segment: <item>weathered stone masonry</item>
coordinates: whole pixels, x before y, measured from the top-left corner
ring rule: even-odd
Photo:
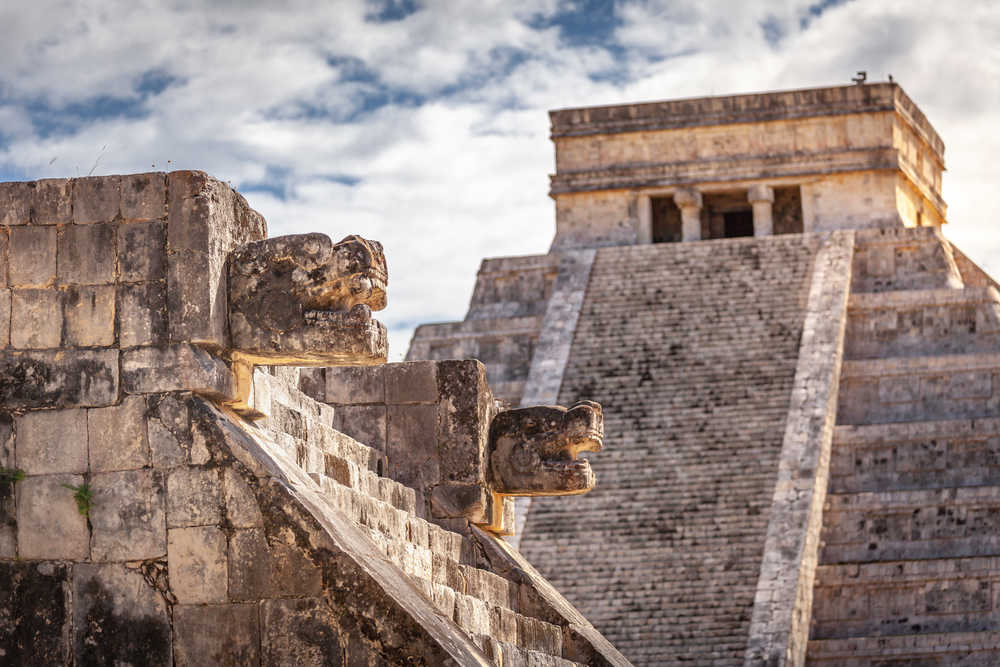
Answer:
[[[346,415],[299,392],[299,370],[253,366],[259,363],[333,363],[379,363],[385,359],[384,330],[367,309],[384,304],[384,271],[377,246],[349,239],[342,245],[308,236],[265,242],[265,223],[232,189],[198,172],[0,184],[0,308],[3,351],[0,378],[0,662],[18,664],[361,664],[628,664],[607,641],[515,552],[461,515],[432,522],[423,489],[401,484],[386,474],[419,434],[419,425],[388,421],[396,452],[374,438],[371,447],[337,430]],[[432,386],[430,403],[487,405],[479,420],[458,409],[440,414],[442,452],[484,451],[494,404],[480,363],[402,365],[414,383],[389,383],[390,393],[408,405],[428,371],[454,381]],[[281,280],[232,282],[229,274],[234,251],[256,247],[274,279],[293,275],[296,261],[332,270],[333,279],[285,303],[300,309],[274,321],[270,339],[229,328],[250,297],[254,315],[267,315],[268,297]],[[313,345],[315,331],[326,331],[326,345]]]

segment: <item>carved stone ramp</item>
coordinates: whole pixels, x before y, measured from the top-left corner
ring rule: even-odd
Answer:
[[[590,624],[543,579],[526,571],[524,565],[496,545],[503,541],[477,529],[466,535],[454,532],[422,518],[426,511],[412,488],[377,473],[383,469],[384,453],[357,442],[330,427],[336,409],[314,400],[295,389],[298,369],[278,369],[278,378],[259,369],[255,373],[255,398],[268,404],[256,406],[270,417],[253,423],[241,422],[239,427],[256,442],[255,457],[268,457],[281,466],[281,474],[293,480],[313,502],[307,509],[324,512],[325,520],[337,525],[346,521],[345,532],[362,537],[367,549],[361,559],[375,558],[389,566],[395,576],[381,582],[391,589],[405,581],[405,588],[416,590],[438,618],[497,665],[537,664],[564,667],[574,664],[629,664]]]
[[[1000,406],[1000,343],[996,339],[997,295],[994,282],[932,229],[859,231],[838,409],[815,587],[807,663],[819,665],[993,665],[1000,653],[1000,587]]]

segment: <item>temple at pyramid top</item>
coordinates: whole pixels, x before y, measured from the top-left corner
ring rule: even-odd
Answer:
[[[937,226],[945,222],[946,206],[940,194],[944,146],[936,131],[906,93],[894,82],[557,110],[551,112],[551,137],[555,145],[556,172],[551,178],[550,195],[555,199],[557,227],[551,250],[823,231],[849,228]]]

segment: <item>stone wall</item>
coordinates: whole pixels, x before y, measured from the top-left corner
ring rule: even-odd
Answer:
[[[233,250],[264,235],[264,222],[233,190],[197,171],[0,185],[0,266],[3,348],[0,364],[0,662],[16,664],[470,664],[628,664],[593,627],[497,536],[455,519],[452,532],[422,519],[425,491],[389,478],[393,451],[425,453],[451,475],[437,490],[473,486],[460,472],[483,446],[494,404],[481,365],[471,361],[389,368],[379,388],[389,414],[405,415],[369,446],[336,429],[352,418],[297,391],[299,370],[252,368],[230,342],[227,259]],[[429,440],[421,419],[424,403],[434,404],[437,429]],[[354,395],[369,390],[364,383],[344,382],[338,390]],[[330,338],[333,356],[352,342]],[[425,397],[425,382],[428,369],[436,382]]]

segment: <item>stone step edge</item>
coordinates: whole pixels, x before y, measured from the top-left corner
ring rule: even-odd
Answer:
[[[977,556],[883,561],[822,564],[818,565],[816,572],[816,587],[837,587],[878,584],[888,587],[916,582],[923,582],[987,576],[1000,578],[1000,555],[996,556]]]
[[[988,370],[1000,370],[1000,354],[943,354],[935,356],[902,357],[862,360],[845,360],[842,365],[841,380],[877,376],[940,374]]]
[[[392,549],[391,544],[400,542],[402,538],[386,533],[351,516],[368,534],[378,551],[414,581],[432,604],[447,616],[449,601],[452,608],[452,620],[472,637],[480,630],[485,629],[493,636],[497,635],[494,614],[514,620],[516,632],[512,644],[525,651],[533,651],[560,658],[562,654],[561,640],[562,628],[542,620],[522,614],[510,606],[508,592],[506,604],[495,595],[483,594],[489,587],[482,583],[477,593],[468,594],[436,581],[433,569],[429,579],[406,565],[407,552]],[[473,570],[488,578],[492,577],[502,581],[509,591],[512,582],[492,572],[459,563],[457,559],[448,558],[450,564],[461,572],[464,581],[469,585],[469,576]],[[535,635],[544,630],[553,638],[551,647],[540,647],[537,639],[533,642],[522,636],[523,628],[529,625],[537,625]],[[431,534],[435,531],[453,538],[452,543],[463,538],[459,535],[412,515],[409,520],[426,524]],[[485,628],[476,624],[475,611],[478,606],[487,611],[490,628]],[[345,512],[336,499],[324,492],[324,495],[335,509]],[[412,535],[408,532],[407,542],[412,546],[421,547],[408,538]],[[458,609],[464,604],[471,608],[462,613]],[[436,552],[430,547],[424,547],[432,557]],[[310,474],[313,481],[322,475]],[[325,478],[326,482],[337,484],[329,478]],[[382,503],[374,498],[369,498],[374,502]]]
[[[1000,650],[1000,631],[980,632],[932,633],[924,634],[879,636],[816,640],[809,640],[807,658],[828,658],[838,657],[853,658],[865,656],[891,657],[905,657],[926,654],[942,654],[969,651]]]
[[[916,226],[912,227],[900,226],[885,226],[887,227],[865,228],[856,230],[856,246],[862,246],[877,243],[892,243],[902,239],[922,239],[940,241],[946,240],[940,228],[932,226]]]
[[[477,599],[488,598],[495,605],[510,609],[509,592],[505,594],[497,591],[489,592],[489,578],[494,577],[507,589],[512,583],[507,579],[492,572],[461,563],[462,555],[462,536],[412,514],[408,514],[380,500],[339,484],[334,480],[319,474],[309,474],[323,489],[324,495],[334,507],[349,514],[351,519],[363,526],[382,535],[388,540],[408,543],[416,547],[428,550],[432,559],[436,555],[445,559],[460,572],[468,586],[470,570],[475,570],[485,574],[487,581],[478,582],[477,588],[484,594]],[[374,503],[384,512],[392,511],[398,515],[405,514],[406,519],[398,518],[399,528],[395,531],[381,529],[389,526],[372,525],[364,520],[364,516],[355,516],[343,507],[335,487],[340,487],[339,493],[353,493]],[[435,544],[442,545],[435,549]],[[330,485],[335,485],[333,490]]]
[[[850,294],[848,302],[848,310],[862,310],[920,306],[960,305],[987,302],[1000,302],[1000,291],[993,287],[967,286],[963,288],[918,289],[910,290],[896,290],[881,292],[866,292]]]
[[[503,334],[529,333],[541,328],[543,315],[523,315],[521,316],[483,318],[452,322],[430,323],[423,325],[420,340],[424,342],[429,342],[439,338],[446,338],[463,336],[484,335],[494,332],[494,335]],[[440,327],[450,329],[445,335],[435,336],[428,333],[427,328]],[[497,329],[506,325],[511,328]]]
[[[823,510],[842,511],[840,512],[879,510],[885,511],[894,510],[902,511],[928,507],[946,505],[950,508],[987,506],[1000,508],[1000,485],[982,485],[980,486],[954,487],[939,489],[907,489],[867,492],[828,494]]]
[[[962,438],[1000,434],[1000,418],[969,418],[964,419],[916,421],[860,425],[835,425],[833,445],[864,444],[874,444],[880,441],[890,442],[939,437],[949,437]]]

